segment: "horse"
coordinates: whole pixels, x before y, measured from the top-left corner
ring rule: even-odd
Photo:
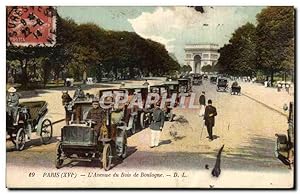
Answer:
[[[68,107],[69,103],[73,100],[68,93],[68,91],[63,91],[62,94],[62,105],[64,106],[65,110],[65,121],[67,125],[71,119],[72,114],[73,113],[69,111],[67,107]]]

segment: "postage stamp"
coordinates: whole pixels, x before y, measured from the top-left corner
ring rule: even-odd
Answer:
[[[56,41],[56,10],[51,6],[7,6],[7,44],[15,46],[51,46],[55,45]]]

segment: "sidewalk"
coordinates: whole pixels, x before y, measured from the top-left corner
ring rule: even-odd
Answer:
[[[276,88],[271,88],[269,87],[267,88],[260,84],[254,83],[247,83],[241,82],[240,84],[242,89],[242,91],[241,89],[242,94],[254,100],[279,113],[287,116],[288,115],[288,111],[285,112],[283,109],[283,105],[285,104],[289,105],[289,102],[294,101],[294,93],[293,88],[290,89],[290,93],[289,95],[286,91],[282,91],[278,92]]]

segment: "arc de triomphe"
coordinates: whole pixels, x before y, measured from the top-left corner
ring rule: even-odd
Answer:
[[[185,52],[185,65],[187,65],[191,66],[193,74],[194,73],[202,73],[201,69],[203,66],[210,65],[212,66],[216,64],[220,55],[218,52],[219,46],[216,44],[203,44],[199,43],[201,44],[186,44],[184,48]]]

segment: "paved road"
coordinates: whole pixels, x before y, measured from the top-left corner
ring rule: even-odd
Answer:
[[[217,109],[216,125],[214,129],[214,134],[218,138],[211,142],[206,138],[207,134],[205,127],[201,138],[201,132],[203,124],[203,120],[198,115],[198,109],[178,109],[174,110],[179,120],[171,123],[166,122],[161,138],[161,144],[158,148],[149,149],[149,129],[145,129],[128,138],[129,151],[129,156],[123,161],[118,161],[111,172],[129,170],[192,171],[200,171],[204,170],[209,175],[210,171],[204,169],[207,164],[210,170],[214,165],[217,151],[224,144],[225,146],[222,154],[221,167],[223,171],[247,171],[254,172],[256,171],[269,173],[274,172],[289,174],[291,172],[287,168],[274,157],[274,149],[275,133],[286,133],[287,126],[287,122],[285,117],[259,104],[244,96],[233,96],[225,92],[216,92],[216,86],[204,81],[203,86],[194,86],[193,89],[197,94],[195,102],[196,105],[201,91],[206,91],[207,99],[212,99],[214,105]],[[60,129],[63,123],[55,125],[54,137],[52,143],[48,145],[42,145],[36,140],[30,142],[30,147],[22,152],[14,151],[11,146],[11,144],[7,144],[7,165],[9,169],[14,169],[21,166],[27,171],[33,168],[37,170],[54,170],[55,148]],[[71,162],[69,161],[63,169],[64,171],[69,170],[74,170],[84,173],[93,170],[104,172],[104,169],[99,170],[100,163],[96,161],[91,163],[87,162]],[[176,137],[170,135],[170,131],[176,131]],[[288,175],[289,183],[292,179],[292,175]],[[269,177],[275,177],[273,174]]]

